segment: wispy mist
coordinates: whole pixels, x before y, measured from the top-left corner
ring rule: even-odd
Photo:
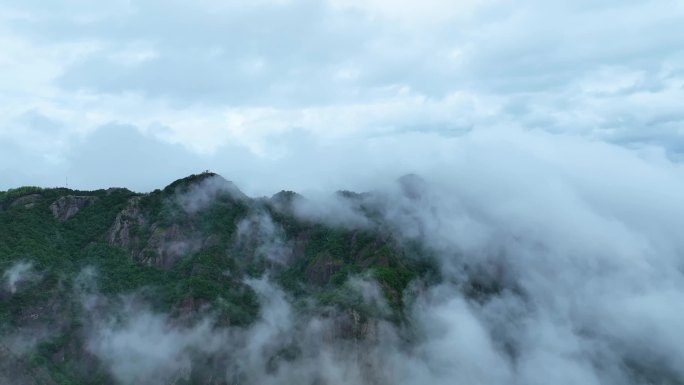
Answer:
[[[410,286],[406,294],[406,323],[395,324],[379,319],[360,321],[357,314],[295,306],[292,299],[267,278],[249,281],[261,301],[260,319],[250,327],[225,329],[213,327],[210,317],[192,325],[177,324],[165,315],[125,306],[123,322],[96,321],[89,348],[105,361],[122,383],[149,382],[164,375],[190,376],[194,354],[205,353],[222,357],[212,366],[231,383],[262,384],[442,384],[465,383],[492,384],[677,384],[684,380],[681,324],[684,316],[679,303],[684,294],[682,254],[684,243],[678,233],[684,223],[684,185],[680,166],[659,155],[576,138],[544,134],[519,133],[505,137],[477,136],[455,145],[448,164],[390,182],[384,177],[366,194],[331,194],[329,199],[317,198],[293,206],[301,218],[347,228],[380,226],[393,234],[397,242],[418,241],[438,259],[440,284],[421,288]],[[267,257],[284,264],[291,247],[266,212],[239,222],[237,237],[251,243]],[[381,313],[387,309],[383,296],[367,277],[351,277],[346,286]],[[362,337],[340,335],[340,323],[363,329]]]
[[[14,264],[4,271],[3,276],[7,290],[12,294],[17,291],[17,286],[20,282],[24,281],[29,280],[36,277],[36,274],[32,271],[33,267],[33,262],[21,261]]]
[[[236,221],[234,250],[268,261],[264,277],[243,279],[256,294],[260,307],[256,322],[246,327],[218,323],[216,315],[204,310],[191,317],[179,317],[156,310],[134,293],[114,299],[97,293],[97,271],[85,269],[74,284],[83,312],[86,348],[120,384],[162,384],[194,380],[206,383],[274,384],[549,384],[677,384],[683,382],[684,310],[679,306],[684,294],[684,242],[679,233],[684,226],[684,180],[681,166],[657,151],[634,149],[576,137],[527,131],[494,131],[450,139],[441,145],[439,162],[428,160],[400,179],[381,173],[359,193],[342,192],[306,197],[291,195],[257,200],[260,208]],[[426,253],[406,257],[435,259],[438,277],[432,282],[414,282],[402,293],[404,306],[402,322],[389,321],[390,306],[371,275],[349,276],[343,288],[371,313],[322,305],[313,299],[294,298],[269,277],[269,268],[291,264],[299,241],[291,239],[271,214],[280,211],[295,214],[299,220],[347,230],[381,231],[397,245],[418,244]],[[192,216],[222,199],[248,204],[232,183],[210,176],[169,198]],[[2,273],[7,292],[19,292],[22,282],[39,274],[30,262],[19,262]],[[19,354],[30,352],[43,337],[27,338],[21,332],[3,339]]]

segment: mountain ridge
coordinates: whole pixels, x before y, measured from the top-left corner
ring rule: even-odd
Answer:
[[[88,191],[26,187],[0,192],[0,269],[8,271],[19,263],[27,264],[33,275],[16,278],[12,294],[4,287],[0,297],[0,318],[2,335],[7,336],[22,330],[34,333],[50,324],[59,332],[34,344],[30,350],[30,367],[45,370],[72,383],[89,383],[91,370],[104,384],[114,381],[106,369],[87,349],[83,302],[73,296],[84,276],[97,277],[92,289],[108,303],[130,295],[138,296],[155,311],[165,313],[182,322],[196,322],[209,316],[216,327],[245,327],[255,322],[260,313],[257,297],[245,280],[267,275],[307,311],[325,315],[335,313],[336,325],[330,332],[334,339],[364,339],[372,336],[379,320],[403,323],[404,293],[410,284],[434,271],[425,260],[410,257],[403,246],[379,223],[359,228],[331,224],[298,215],[298,203],[306,200],[299,194],[283,191],[267,198],[249,198],[232,183],[217,174],[206,172],[177,180],[165,187],[148,193],[135,193],[123,187]],[[347,284],[354,276],[377,283],[388,308],[369,306]],[[347,192],[334,195],[334,199],[356,200],[361,196]]]

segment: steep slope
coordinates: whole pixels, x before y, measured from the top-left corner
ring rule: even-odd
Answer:
[[[411,282],[435,272],[428,263],[409,254],[422,252],[397,243],[390,230],[372,219],[372,208],[363,206],[359,195],[346,192],[337,195],[369,222],[361,227],[326,223],[295,213],[304,198],[288,191],[269,198],[250,199],[230,182],[215,174],[203,173],[178,180],[161,190],[142,195],[125,189],[81,191],[27,187],[0,193],[0,269],[7,272],[18,271],[14,276],[7,275],[0,296],[0,330],[7,353],[21,355],[27,369],[47,371],[59,383],[112,383],[117,381],[87,345],[94,314],[111,312],[132,296],[180,323],[189,325],[211,316],[214,327],[238,327],[253,324],[260,314],[257,295],[247,281],[266,274],[299,303],[299,311],[335,317],[330,337],[336,339],[363,339],[372,336],[376,320],[402,323],[403,292]],[[367,277],[378,282],[390,310],[380,311],[369,306],[347,284],[350,277]],[[192,373],[203,383],[215,367],[205,361],[206,374],[200,374],[198,360]],[[23,346],[17,347],[17,335],[35,335]]]

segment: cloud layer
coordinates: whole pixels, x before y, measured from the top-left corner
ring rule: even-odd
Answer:
[[[676,0],[640,1],[449,1],[262,0],[246,2],[114,1],[104,4],[72,0],[55,5],[32,1],[0,6],[0,189],[32,184],[95,188],[117,185],[146,191],[188,174],[209,168],[236,182],[248,195],[270,194],[282,188],[306,192],[313,204],[300,208],[306,218],[358,226],[340,202],[318,198],[318,193],[342,188],[375,192],[376,204],[399,238],[422,240],[439,256],[444,283],[416,297],[411,309],[413,345],[405,346],[399,336],[408,331],[382,326],[382,337],[362,349],[381,361],[373,364],[377,383],[587,384],[678,383],[684,379],[681,299],[684,294],[682,224],[684,121],[684,5]],[[314,381],[359,384],[369,376],[353,348],[319,343],[325,329],[314,316],[288,338],[294,324],[286,296],[264,283],[253,283],[268,295],[262,320],[247,330],[217,334],[206,325],[180,327],[162,315],[140,310],[118,325],[96,319],[89,346],[122,383],[148,382],[170,367],[188,369],[188,351],[225,354],[238,366],[223,368],[227,379],[267,383]],[[272,352],[299,342],[300,358],[264,373],[264,351]],[[496,294],[476,301],[464,297],[464,283],[474,278],[499,285]],[[287,247],[272,240],[268,219],[254,218],[266,253]],[[424,179],[406,179],[401,189],[393,179],[411,171]],[[13,288],[13,269],[3,278]],[[141,367],[135,356],[151,358]]]
[[[215,355],[214,369],[229,382],[262,384],[305,383],[356,384],[442,384],[465,383],[496,384],[677,384],[684,381],[681,299],[684,295],[684,243],[679,230],[684,227],[684,182],[682,166],[659,147],[632,148],[574,135],[525,130],[478,130],[456,137],[407,136],[411,141],[382,139],[384,153],[393,156],[375,158],[367,179],[355,181],[372,192],[358,197],[398,240],[420,241],[437,258],[442,281],[437,286],[410,288],[405,294],[407,323],[395,326],[378,320],[365,331],[366,340],[334,338],[335,322],[348,322],[351,315],[297,312],[286,294],[266,279],[249,282],[262,305],[259,321],[246,328],[215,329],[209,318],[187,325],[126,298],[114,312],[89,310],[87,345],[121,384],[172,380],[191,376],[197,355]],[[239,222],[238,241],[256,243],[255,251],[271,256],[274,263],[286,262],[288,244],[265,212]],[[341,196],[313,195],[294,211],[307,219],[338,226],[369,226]],[[210,180],[186,191],[180,200],[189,210],[198,210],[223,193],[234,193],[234,185]],[[416,174],[394,181],[389,171],[378,177],[377,168],[397,166],[387,162],[409,155]],[[378,289],[358,276],[348,284],[369,303],[379,302]],[[97,305],[97,297],[82,301],[85,307]],[[373,147],[356,146],[356,150],[369,155]],[[483,288],[477,293],[470,292],[473,281]],[[18,269],[19,264],[6,272],[7,278]],[[340,168],[340,175],[354,180]]]
[[[684,99],[684,48],[681,42],[684,8],[675,0],[658,3],[646,1],[572,2],[526,0],[513,3],[498,0],[430,1],[425,2],[270,0],[247,2],[207,0],[192,4],[148,0],[140,2],[115,1],[103,7],[80,1],[68,1],[57,8],[32,1],[0,5],[2,62],[0,100],[1,189],[23,184],[62,185],[67,177],[79,188],[95,188],[107,183],[96,175],[120,173],[108,181],[146,191],[163,181],[208,167],[238,181],[249,193],[269,193],[280,187],[303,187],[298,175],[322,178],[328,168],[339,170],[347,162],[373,165],[377,157],[390,158],[407,172],[419,160],[382,151],[385,146],[401,142],[412,151],[412,143],[494,128],[535,130],[576,135],[632,147],[656,146],[677,160],[682,156],[682,116],[679,100]],[[249,182],[249,173],[265,177]],[[274,175],[280,180],[270,183],[263,181]],[[374,149],[351,154],[358,147]]]
[[[416,384],[478,383],[483,384],[623,384],[680,383],[684,378],[680,363],[684,353],[680,330],[684,315],[678,304],[684,293],[684,243],[679,235],[684,216],[682,168],[661,153],[641,152],[613,144],[542,132],[504,132],[473,134],[441,142],[452,156],[425,163],[419,173],[396,181],[375,180],[373,192],[357,197],[397,239],[422,242],[437,258],[442,281],[437,286],[409,289],[405,294],[407,322],[396,326],[377,319],[365,326],[364,339],[335,338],[340,322],[350,322],[349,314],[322,315],[294,310],[290,298],[266,279],[248,282],[259,296],[262,308],[260,320],[246,329],[213,330],[207,322],[185,327],[162,314],[124,310],[125,322],[115,325],[99,320],[92,325],[92,352],[105,361],[122,384],[159,378],[159,373],[186,378],[191,371],[191,352],[219,355],[219,370],[228,380],[245,383]],[[315,196],[301,202],[295,211],[304,218],[339,227],[370,226],[361,220],[356,205],[337,196]],[[259,252],[283,255],[289,247],[266,214],[245,219],[239,226],[240,239],[253,231]],[[382,297],[373,283],[356,276],[347,284],[382,311]],[[206,183],[206,192],[193,191],[201,200],[216,187]],[[480,284],[478,293],[469,292],[472,281]]]

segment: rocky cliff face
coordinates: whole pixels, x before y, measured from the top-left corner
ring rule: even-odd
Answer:
[[[50,205],[50,209],[54,217],[60,222],[64,222],[76,215],[80,211],[91,206],[97,202],[98,198],[93,196],[79,196],[69,195],[60,198]]]
[[[134,258],[147,265],[165,269],[169,269],[184,256],[189,255],[201,249],[204,243],[201,234],[177,224],[173,224],[167,227],[161,226],[158,224],[153,224],[150,228],[151,234],[144,246],[139,252],[137,252]]]
[[[246,328],[258,321],[260,303],[249,281],[257,277],[266,277],[298,305],[297,310],[325,320],[324,343],[332,346],[342,340],[345,348],[358,349],[358,361],[366,361],[361,341],[372,342],[378,338],[379,322],[390,320],[392,311],[371,314],[358,295],[345,284],[350,276],[360,275],[381,281],[378,288],[395,309],[401,306],[401,291],[415,274],[410,272],[399,249],[381,229],[354,230],[326,224],[297,216],[293,201],[302,198],[291,192],[280,193],[271,198],[251,199],[243,194],[231,183],[215,175],[203,174],[182,179],[162,189],[140,195],[121,189],[80,192],[63,189],[48,189],[0,200],[0,219],[11,225],[13,233],[0,233],[0,251],[17,263],[30,256],[36,274],[18,285],[16,291],[0,291],[0,335],[11,328],[54,331],[36,344],[45,365],[74,383],[90,380],[89,370],[102,374],[101,383],[114,383],[100,357],[93,355],[86,343],[93,323],[133,297],[141,297],[160,316],[168,317],[174,329],[209,320],[218,328]],[[198,375],[196,383],[225,384],[222,356],[193,357],[192,368],[209,366],[206,376],[187,366],[172,376],[181,382]],[[34,378],[14,374],[20,384],[34,385]],[[89,304],[93,299],[109,305],[94,310]],[[275,356],[293,354],[278,350],[270,353]],[[125,321],[117,315],[115,324]],[[5,362],[20,365],[7,357]]]
[[[118,213],[114,222],[107,233],[107,241],[112,245],[128,249],[138,241],[137,232],[146,224],[146,220],[143,215],[140,204],[141,196],[130,198],[127,205],[122,211]]]
[[[336,273],[340,271],[343,266],[342,262],[338,260],[335,260],[329,252],[323,252],[316,255],[315,260],[307,269],[305,274],[306,274],[307,281],[315,285],[322,287],[328,284],[330,280]]]

